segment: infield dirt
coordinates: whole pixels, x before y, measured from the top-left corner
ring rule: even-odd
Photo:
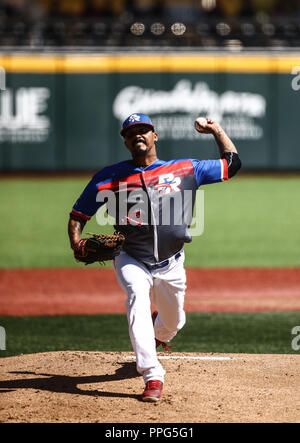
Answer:
[[[133,355],[129,353],[66,351],[24,355],[0,359],[1,372],[0,381],[0,422],[35,423],[41,422],[137,423],[185,423],[292,422],[300,422],[299,388],[300,384],[300,357],[293,355],[255,355],[237,354],[227,355],[205,354],[209,358],[221,357],[231,357],[227,360],[175,359],[176,354],[172,354],[172,359],[163,359],[162,363],[167,371],[164,389],[164,395],[160,402],[154,404],[144,403],[139,399],[144,386],[142,378],[136,372],[134,360],[130,359]],[[204,357],[204,354],[179,354],[188,357]]]
[[[0,422],[7,423],[69,422],[130,423],[219,423],[300,422],[300,355],[226,354],[158,353],[166,373],[163,399],[155,404],[143,403],[140,397],[144,387],[142,377],[137,374],[132,353],[66,351],[14,356],[0,359]],[[0,270],[1,315],[41,315],[125,312],[124,297],[116,283],[113,272],[104,269],[76,270],[70,269],[48,270]],[[187,311],[210,311],[221,312],[279,310],[300,310],[300,268],[290,269],[188,270],[188,287],[185,307]],[[220,360],[215,357],[227,357]]]

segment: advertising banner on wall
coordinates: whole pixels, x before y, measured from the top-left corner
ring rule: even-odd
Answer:
[[[193,124],[196,117],[200,116],[207,116],[220,122],[230,137],[239,140],[258,140],[263,138],[264,132],[260,123],[266,114],[266,98],[261,94],[245,91],[224,90],[220,93],[212,88],[208,82],[188,79],[183,77],[174,84],[173,88],[168,90],[148,88],[137,85],[131,85],[124,88],[119,91],[113,103],[113,115],[121,121],[125,119],[133,111],[150,114],[162,140],[195,140],[199,138],[193,128]]]
[[[234,56],[170,54],[158,57],[149,55],[143,58],[137,54],[129,56],[115,54],[89,57],[69,56],[0,56],[0,64],[5,77],[0,93],[0,170],[96,170],[108,164],[128,158],[128,152],[119,133],[123,120],[132,113],[143,112],[150,116],[159,135],[158,150],[159,156],[167,160],[174,157],[215,158],[219,153],[211,135],[201,135],[194,130],[194,120],[199,116],[208,116],[219,121],[237,146],[243,161],[243,169],[300,169],[300,157],[297,137],[299,97],[296,66],[297,57],[284,58],[278,55],[258,56]]]
[[[270,102],[269,91],[263,78],[255,82],[255,86],[244,76],[225,77],[221,74],[192,74],[178,75],[174,74],[166,79],[157,79],[157,87],[153,85],[153,75],[151,79],[134,76],[127,78],[122,78],[122,86],[117,90],[113,103],[113,114],[120,123],[132,112],[143,112],[149,114],[159,135],[160,144],[163,154],[179,156],[185,153],[196,158],[214,154],[216,149],[212,135],[199,135],[194,128],[194,121],[199,116],[205,116],[218,120],[231,138],[244,152],[248,166],[267,166],[269,158],[268,120],[273,112],[267,107]],[[260,154],[259,161],[255,154]]]

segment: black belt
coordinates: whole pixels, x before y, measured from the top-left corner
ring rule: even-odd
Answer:
[[[154,264],[143,263],[148,269],[152,271],[153,270],[163,268],[167,266],[168,266],[172,259],[168,259],[160,263]],[[179,251],[174,257],[175,261],[176,260],[181,256],[181,253]]]

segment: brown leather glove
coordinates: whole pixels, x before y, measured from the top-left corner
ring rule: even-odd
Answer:
[[[119,232],[115,232],[115,233],[111,235],[98,234],[86,233],[93,237],[81,239],[76,246],[74,250],[74,256],[76,260],[84,263],[87,265],[96,262],[102,262],[113,259],[120,254],[123,244],[125,240],[125,236]]]

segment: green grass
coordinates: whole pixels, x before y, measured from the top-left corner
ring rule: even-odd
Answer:
[[[88,177],[84,179],[49,179],[4,180],[0,181],[1,197],[0,217],[1,221],[1,248],[6,254],[1,254],[0,263],[0,268],[23,268],[64,267],[83,266],[75,262],[69,244],[67,229],[69,214],[75,201],[88,181]],[[99,227],[94,219],[88,224],[88,232],[99,232]],[[102,231],[112,230],[111,226],[100,229]]]
[[[171,343],[176,346],[173,351],[182,352],[250,353],[264,353],[299,354],[299,351],[292,351],[291,342],[294,337],[291,333],[293,327],[300,324],[299,312],[262,312],[258,313],[187,313],[187,323]],[[31,353],[68,350],[103,351],[133,351],[129,340],[126,315],[118,314],[94,315],[27,317],[0,317],[0,325],[6,329],[6,351],[0,351],[0,357]]]
[[[300,256],[299,252],[300,236],[299,222],[300,218],[300,177],[292,176],[255,176],[249,177],[240,175],[228,182],[204,186],[205,204],[205,227],[203,236],[194,237],[192,243],[186,245],[186,265],[203,267],[276,266],[300,266]],[[0,268],[37,267],[65,267],[82,266],[74,261],[67,236],[67,223],[71,207],[86,184],[89,178],[46,179],[40,180],[35,179],[13,180],[4,179],[0,181],[1,204],[0,209],[1,231],[1,247]],[[86,231],[97,232],[112,232],[112,226],[98,226],[95,218],[86,225]]]
[[[192,244],[186,246],[187,266],[216,267],[237,267],[250,266],[261,267],[300,266],[300,260],[299,248],[300,242],[300,177],[254,177],[236,177],[231,181],[220,184],[215,184],[204,187],[205,209],[204,234],[199,237],[194,237]]]

